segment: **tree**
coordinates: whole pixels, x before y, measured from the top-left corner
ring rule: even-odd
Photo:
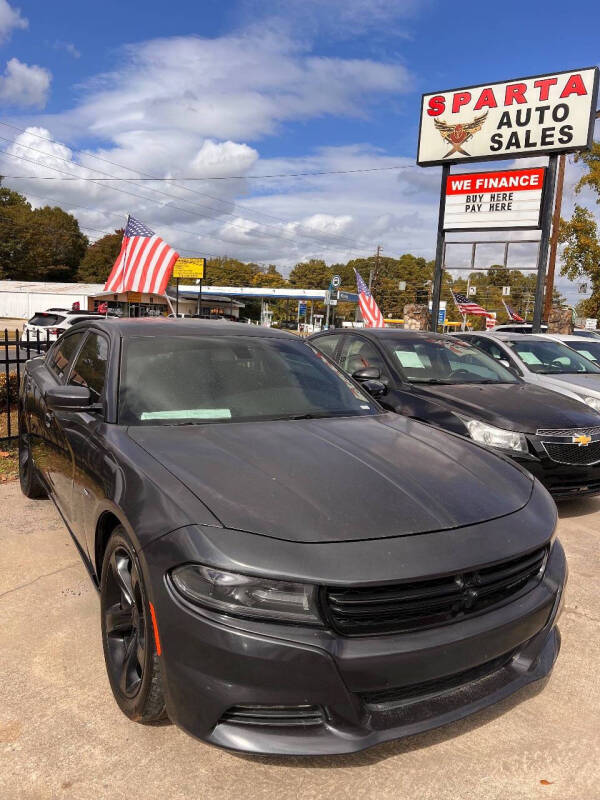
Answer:
[[[327,267],[325,261],[318,259],[312,259],[306,262],[300,262],[290,271],[289,281],[292,286],[313,289],[326,289],[329,285],[333,273],[331,269]]]
[[[591,284],[592,292],[591,296],[580,304],[585,316],[598,318],[600,314],[600,243],[598,236],[597,223],[592,213],[588,209],[576,204],[571,220],[565,221],[561,219],[559,231],[559,240],[563,245],[561,274],[572,280],[583,277],[587,278]]]
[[[108,234],[99,239],[88,247],[77,272],[76,278],[78,282],[97,283],[105,283],[120,251],[124,230],[120,229],[111,234]]]

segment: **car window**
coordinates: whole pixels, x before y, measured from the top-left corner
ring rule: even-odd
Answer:
[[[340,335],[333,334],[323,336],[311,341],[311,343],[321,351],[331,358],[333,358],[337,346],[340,340]]]
[[[369,367],[373,367],[379,369],[382,377],[389,378],[389,373],[382,355],[374,344],[361,337],[352,335],[344,336],[340,357],[340,365],[344,371],[351,375],[357,371]]]
[[[47,365],[49,369],[61,383],[64,381],[71,361],[76,351],[83,340],[85,332],[69,334],[59,338],[47,355]]]
[[[600,369],[594,363],[560,342],[532,338],[531,340],[523,339],[508,341],[509,345],[517,354],[531,372],[543,374],[600,373]]]
[[[309,343],[289,338],[250,336],[172,336],[134,337],[126,340],[122,357],[119,396],[119,422],[125,425],[158,425],[229,423],[283,419],[373,415],[381,412],[377,404]]]
[[[480,337],[473,337],[472,342],[483,350],[489,355],[497,360],[503,359],[508,360],[508,355],[496,343],[489,339],[485,339]]]
[[[28,324],[36,326],[51,327],[55,326],[61,323],[65,320],[65,316],[48,313],[41,313],[41,312],[34,315],[28,322]]]
[[[567,345],[581,354],[584,357],[594,362],[595,364],[600,365],[600,341],[595,341],[588,339],[582,339],[579,341],[569,341]]]
[[[81,386],[89,388],[91,403],[98,403],[103,393],[107,368],[108,350],[108,342],[105,336],[90,332],[76,359],[69,377],[69,384]]]
[[[445,337],[425,336],[412,338],[405,336],[385,338],[385,346],[393,359],[397,361],[399,370],[406,381],[413,383],[449,384],[480,383],[514,383],[518,380],[502,365],[477,348],[454,337]]]

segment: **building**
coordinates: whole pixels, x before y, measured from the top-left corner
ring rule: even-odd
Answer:
[[[50,308],[60,308],[71,309],[74,303],[79,303],[80,310],[90,310],[90,298],[102,290],[104,285],[98,284],[44,282],[30,282],[15,280],[0,280],[0,318],[30,319],[37,311],[44,311]],[[91,308],[95,308],[92,300]]]

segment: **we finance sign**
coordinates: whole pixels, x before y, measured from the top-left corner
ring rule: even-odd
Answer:
[[[463,88],[423,95],[422,101],[417,164],[424,166],[479,160],[502,159],[587,149],[591,147],[598,89],[598,68],[594,67]]]
[[[508,229],[517,228],[540,228],[541,202],[545,176],[545,167],[489,172],[480,172],[449,175],[446,181],[444,220],[444,230]]]

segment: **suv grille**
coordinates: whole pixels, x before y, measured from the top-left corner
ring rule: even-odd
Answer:
[[[326,588],[325,593],[325,604],[330,623],[339,634],[350,636],[389,633],[427,628],[451,623],[505,602],[518,593],[531,590],[541,578],[548,552],[547,546],[525,556],[472,572],[450,575],[438,579],[366,588]]]

